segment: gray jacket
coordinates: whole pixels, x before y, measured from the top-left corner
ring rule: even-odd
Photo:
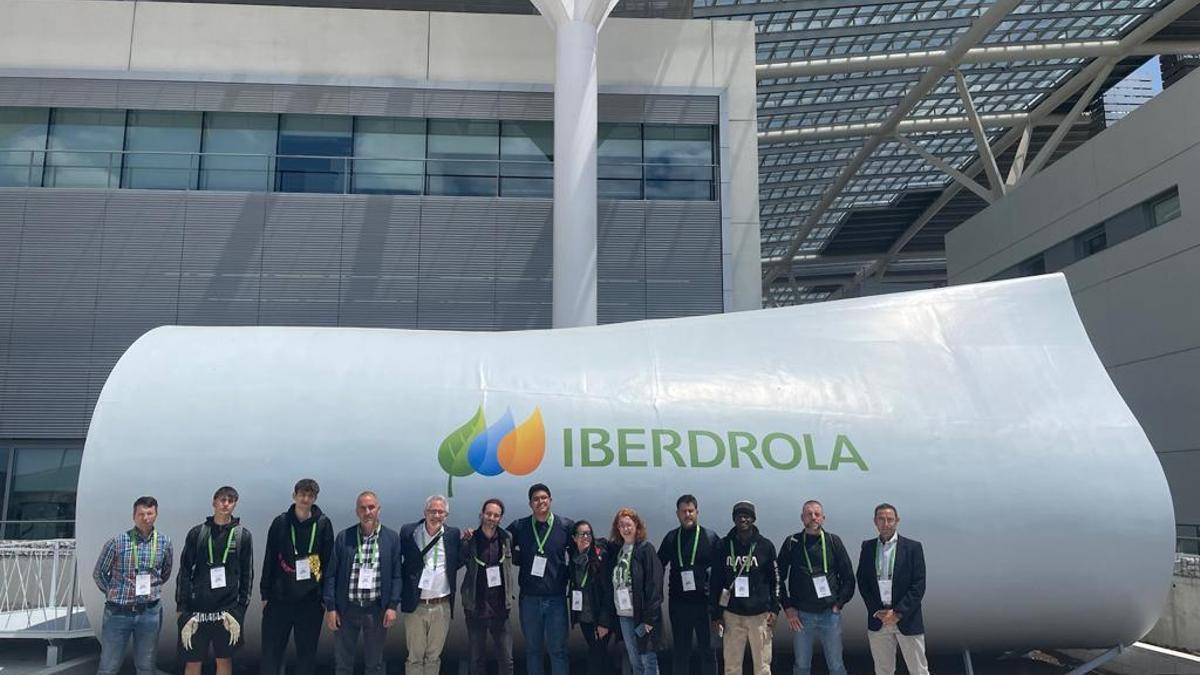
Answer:
[[[476,592],[478,575],[484,574],[483,568],[476,562],[476,538],[475,533],[463,541],[461,550],[464,572],[460,589],[460,594],[463,608],[468,617],[475,613],[477,602]],[[511,611],[516,597],[517,585],[512,562],[511,534],[502,528],[497,528],[497,536],[501,542],[501,573],[505,591],[505,608]]]

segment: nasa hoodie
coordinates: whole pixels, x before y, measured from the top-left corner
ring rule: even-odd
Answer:
[[[711,615],[714,620],[719,620],[724,610],[743,616],[752,616],[765,613],[777,613],[780,609],[778,575],[776,565],[776,550],[771,541],[761,535],[757,527],[752,525],[752,533],[748,543],[744,545],[738,541],[735,527],[719,541],[713,552],[712,565],[710,573],[710,605]],[[749,577],[749,597],[736,597],[734,579],[739,576]],[[728,589],[728,605],[721,608],[720,603],[723,589]]]

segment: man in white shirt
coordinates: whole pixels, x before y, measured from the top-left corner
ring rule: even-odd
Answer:
[[[900,536],[897,531],[900,520],[895,506],[884,503],[875,508],[874,523],[880,536],[862,542],[857,575],[859,591],[868,609],[868,637],[876,675],[893,675],[895,671],[895,651],[899,647],[911,675],[930,675],[925,652],[923,620],[921,606],[926,587],[926,572],[923,548],[920,542]]]
[[[460,550],[461,534],[458,529],[444,524],[449,513],[447,499],[439,494],[426,499],[423,520],[405,525],[400,532],[402,556],[403,582],[401,609],[404,614],[406,642],[408,651],[405,673],[420,675],[437,675],[440,669],[441,656],[453,611],[457,575],[461,562]]]

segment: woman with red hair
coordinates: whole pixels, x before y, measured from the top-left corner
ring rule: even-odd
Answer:
[[[653,545],[649,542],[645,524],[635,510],[622,507],[614,517],[610,542],[609,571],[613,584],[613,592],[609,599],[611,612],[617,618],[630,663],[632,675],[659,675],[657,651],[663,648],[662,628],[663,568]]]

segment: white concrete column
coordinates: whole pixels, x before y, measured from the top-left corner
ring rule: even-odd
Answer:
[[[552,326],[559,327],[596,325],[597,320],[597,42],[600,28],[617,0],[532,0],[556,32],[556,59],[554,101],[554,205],[552,295]]]

